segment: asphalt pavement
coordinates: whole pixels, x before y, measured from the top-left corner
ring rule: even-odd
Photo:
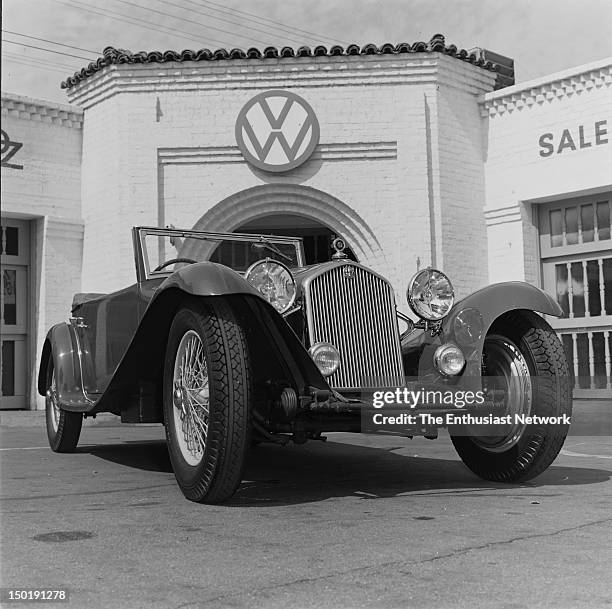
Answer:
[[[84,427],[77,453],[60,455],[49,451],[43,426],[0,428],[2,559],[2,587],[69,590],[68,604],[41,603],[45,606],[85,608],[345,608],[571,608],[612,607],[612,437],[608,435],[571,435],[556,462],[540,477],[522,486],[484,483],[463,467],[447,437],[432,440],[330,433],[327,441],[284,447],[261,445],[251,451],[243,483],[231,503],[215,507],[186,501],[175,484],[160,426],[98,425]],[[13,602],[6,607],[42,606]]]

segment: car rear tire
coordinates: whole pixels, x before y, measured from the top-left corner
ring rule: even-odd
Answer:
[[[78,443],[82,426],[83,419],[83,415],[79,413],[70,412],[60,409],[56,383],[54,361],[51,355],[47,365],[46,384],[47,390],[45,395],[46,417],[46,425],[48,438],[51,449],[55,452],[65,453],[74,451]]]
[[[562,344],[553,329],[537,314],[524,311],[516,311],[505,315],[494,323],[485,340],[483,364],[483,374],[493,376],[496,380],[508,375],[508,392],[514,387],[524,387],[522,391],[516,392],[508,413],[522,412],[527,415],[554,416],[571,415],[572,404],[571,391],[566,360]],[[534,478],[548,468],[560,451],[568,432],[569,424],[544,424],[522,425],[512,424],[505,428],[503,434],[486,437],[468,433],[465,428],[460,436],[451,434],[453,444],[464,463],[475,473],[484,479],[499,482],[521,482]]]
[[[178,310],[170,329],[164,368],[164,417],[169,454],[178,484],[187,499],[205,503],[218,503],[229,499],[234,493],[241,481],[244,460],[250,441],[250,415],[251,385],[249,354],[245,333],[227,302],[221,299],[210,300],[205,303],[195,299]]]

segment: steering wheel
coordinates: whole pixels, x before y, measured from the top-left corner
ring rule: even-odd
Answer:
[[[157,272],[170,265],[176,263],[184,262],[185,263],[198,263],[195,260],[187,258],[179,257],[181,258],[176,258],[170,259],[157,266],[152,272]]]

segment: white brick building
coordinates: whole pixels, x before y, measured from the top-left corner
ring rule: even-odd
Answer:
[[[604,274],[597,287],[604,305],[612,295],[612,241],[603,224],[612,189],[612,150],[608,135],[612,118],[612,59],[533,82],[493,91],[501,79],[484,62],[446,45],[439,36],[427,44],[303,51],[242,52],[139,54],[107,49],[104,58],[66,83],[74,117],[83,111],[81,174],[81,197],[71,191],[53,206],[48,195],[22,208],[16,197],[2,211],[13,218],[20,213],[49,220],[35,219],[32,246],[44,249],[40,264],[58,268],[51,256],[67,256],[65,290],[52,296],[48,276],[32,309],[32,345],[40,345],[43,328],[67,316],[72,291],[113,291],[135,281],[130,230],[133,225],[192,227],[216,231],[263,230],[301,234],[307,237],[311,259],[322,256],[317,240],[334,232],[345,236],[358,259],[392,280],[400,308],[406,311],[405,290],[411,274],[430,263],[449,273],[460,297],[488,283],[519,278],[548,288],[565,305],[561,274],[555,268],[556,254],[545,245],[545,215],[592,202],[602,230],[587,244],[580,229],[579,247],[569,246],[565,224],[561,245],[592,275],[594,258]],[[236,122],[242,108],[256,95],[273,90],[295,93],[312,108],[321,131],[318,144],[307,161],[286,172],[262,170],[247,161],[236,139]],[[583,321],[575,316],[558,322],[569,353],[595,396],[610,388],[610,307],[604,315],[590,315],[584,352]],[[64,130],[75,135],[66,163],[73,171],[81,154],[81,130],[71,127]],[[54,240],[50,227],[61,218],[71,221],[73,238]],[[565,128],[571,131],[576,151],[568,143],[556,154]],[[11,126],[10,138],[26,142],[25,132]],[[78,184],[78,172],[63,180],[67,190]],[[540,156],[550,148],[546,134],[551,133],[554,154]],[[68,152],[55,151],[52,157],[61,163]],[[80,230],[84,226],[81,274]],[[28,369],[33,370],[35,353],[31,350]]]
[[[484,216],[487,224],[489,281],[524,280],[544,288],[557,298],[568,317],[549,320],[561,335],[572,371],[577,379],[575,395],[612,397],[611,372],[612,333],[612,241],[610,221],[612,194],[612,57],[546,77],[483,95],[479,99],[486,135],[483,152],[486,188]]]
[[[496,74],[442,53],[425,52],[387,55],[330,56],[132,64],[115,64],[77,83],[67,91],[70,101],[85,109],[82,208],[87,233],[84,249],[84,289],[114,290],[132,280],[131,250],[129,227],[136,224],[193,227],[230,231],[271,214],[295,214],[312,221],[321,221],[336,233],[345,233],[358,258],[391,278],[402,301],[407,279],[418,267],[433,263],[444,266],[454,276],[463,295],[486,282],[485,254],[484,191],[481,150],[482,123],[475,97],[494,88]],[[316,113],[321,129],[320,145],[308,162],[290,172],[270,173],[256,169],[246,162],[235,143],[235,122],[240,109],[258,92],[273,89],[290,90],[305,99]],[[120,247],[107,251],[108,232],[116,232]],[[457,239],[455,227],[461,226],[462,239]],[[465,249],[466,239],[476,246]]]
[[[81,282],[83,239],[83,224],[81,216],[81,181],[82,111],[77,107],[52,103],[3,93],[1,102],[2,122],[2,313],[2,408],[36,407],[35,379],[41,348],[49,326],[67,318],[73,293],[80,290]]]

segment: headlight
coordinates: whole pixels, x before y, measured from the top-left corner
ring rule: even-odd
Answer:
[[[296,294],[296,287],[294,279],[287,267],[283,264],[270,259],[266,259],[255,263],[248,268],[245,275],[245,279],[258,290],[275,309],[280,313],[286,312],[292,305],[295,300]]]
[[[411,280],[407,292],[408,303],[415,314],[424,319],[431,321],[437,321],[446,316],[454,304],[454,293],[452,285],[447,276],[438,270],[427,268],[417,273]]]

